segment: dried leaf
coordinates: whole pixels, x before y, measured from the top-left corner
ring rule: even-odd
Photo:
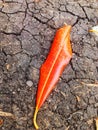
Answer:
[[[88,31],[93,32],[97,35],[98,35],[98,25],[93,27],[92,28],[92,29]]]
[[[0,116],[9,117],[15,118],[14,117],[14,115],[10,113],[6,112],[0,111]]]
[[[93,87],[98,87],[98,86],[97,82],[96,84],[92,84],[81,82],[84,86],[85,85]]]
[[[81,101],[80,97],[76,95],[76,98],[79,103]]]
[[[6,64],[6,69],[9,70],[11,66],[10,64]]]

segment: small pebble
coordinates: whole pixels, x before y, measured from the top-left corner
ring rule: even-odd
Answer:
[[[15,91],[11,92],[14,94],[15,94]]]
[[[26,83],[30,88],[33,84],[33,82],[29,80],[29,81],[26,82]]]

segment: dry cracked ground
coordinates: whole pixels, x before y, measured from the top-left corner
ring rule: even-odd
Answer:
[[[32,121],[35,105],[35,98],[39,76],[39,70],[41,65],[45,60],[54,37],[56,30],[62,26],[65,23],[72,25],[71,38],[72,47],[73,51],[73,56],[71,61],[61,76],[56,88],[49,97],[43,106],[39,111],[37,121],[40,127],[40,130],[96,130],[95,120],[98,115],[98,37],[88,32],[91,27],[98,24],[98,0],[41,0],[38,2],[34,2],[34,0],[0,0],[0,110],[4,112],[8,112],[13,114],[15,118],[4,116],[0,116],[0,120],[4,122],[0,126],[0,130],[35,130]]]

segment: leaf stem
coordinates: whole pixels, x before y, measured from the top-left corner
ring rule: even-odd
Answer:
[[[34,120],[33,118],[34,125],[36,129],[36,130],[40,129],[39,128],[37,124],[37,121],[36,120],[38,111],[38,107],[36,107],[34,115]]]

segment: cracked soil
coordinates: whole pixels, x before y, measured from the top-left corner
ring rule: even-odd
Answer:
[[[95,130],[95,120],[98,115],[98,37],[93,34],[88,32],[91,27],[98,24],[98,0],[41,0],[38,2],[34,2],[34,0],[0,0],[0,110],[11,113],[15,116],[15,120],[10,117],[6,117],[0,116],[0,120],[3,120],[3,124],[0,126],[0,130],[35,130],[32,121],[35,105],[35,98],[39,76],[39,69],[41,65],[45,60],[54,37],[56,30],[62,26],[65,23],[72,25],[71,38],[73,52],[73,56],[71,61],[63,73],[55,89],[48,98],[44,105],[39,111],[37,121],[40,127],[40,130]]]

